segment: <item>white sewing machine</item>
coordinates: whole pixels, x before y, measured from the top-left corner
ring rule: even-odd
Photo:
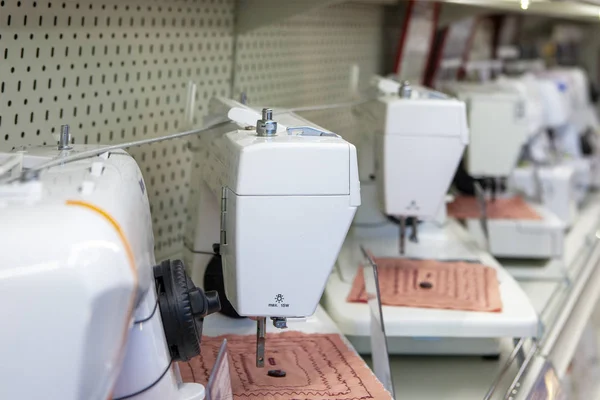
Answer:
[[[228,333],[250,333],[253,327],[258,330],[257,365],[262,362],[267,317],[273,319],[273,329],[284,328],[313,332],[338,332],[327,316],[317,307],[327,280],[360,202],[360,185],[355,147],[337,135],[290,113],[274,113],[266,108],[261,116],[257,111],[231,100],[219,98],[211,100],[210,115],[228,115],[233,122],[226,126],[201,135],[194,161],[197,165],[192,178],[194,185],[190,203],[190,214],[194,219],[188,224],[186,256],[191,276],[197,284],[214,287],[220,291],[224,311],[231,317],[257,317],[257,324],[247,319],[235,319],[217,315],[207,318],[205,334],[213,335]],[[219,255],[211,254],[215,243]]]
[[[563,223],[567,227],[571,226],[577,218],[577,206],[580,195],[577,188],[576,169],[575,164],[557,163],[554,145],[550,139],[548,130],[558,129],[568,121],[569,114],[564,97],[556,84],[547,79],[542,79],[526,75],[518,79],[502,79],[503,84],[521,85],[524,93],[528,98],[527,108],[539,108],[541,112],[534,115],[529,114],[527,118],[530,122],[529,137],[527,142],[524,146],[524,156],[511,175],[509,185],[514,190],[522,193],[529,199],[543,203],[545,207],[554,213]]]
[[[338,258],[336,269],[328,281],[322,304],[341,330],[361,353],[370,353],[370,313],[367,304],[348,303],[346,299],[362,259],[359,248],[360,244],[371,251],[375,257],[406,257],[424,259],[458,260],[477,261],[496,269],[501,283],[501,294],[504,307],[502,313],[469,312],[403,307],[382,306],[389,352],[396,354],[439,354],[492,355],[498,353],[498,337],[536,335],[537,317],[526,296],[506,271],[472,239],[458,222],[445,216],[445,203],[446,193],[469,138],[464,103],[426,88],[414,88],[381,78],[376,83],[383,94],[375,101],[357,110],[369,135],[364,136],[359,146],[362,198],[363,202]],[[411,240],[404,239],[406,229],[402,223],[405,217],[412,217],[414,222]],[[395,221],[388,220],[387,216],[394,216]]]
[[[496,84],[477,85],[469,84],[454,84],[446,88],[467,103],[471,143],[468,148],[464,166],[468,174],[474,178],[501,181],[509,177],[516,165],[522,148],[529,136],[529,122],[526,118],[526,104],[522,95],[516,90]],[[533,259],[558,257],[563,253],[564,225],[555,214],[540,204],[528,203],[541,216],[541,220],[523,220],[491,219],[487,220],[487,236],[484,230],[484,225],[480,219],[470,219],[466,221],[468,229],[481,246],[487,247],[494,256],[500,257]]]
[[[578,206],[583,202],[591,186],[600,180],[598,166],[598,148],[594,148],[594,154],[584,154],[581,139],[589,128],[593,129],[597,122],[595,111],[591,104],[587,77],[584,71],[578,68],[555,68],[539,74],[540,79],[549,80],[557,86],[563,99],[561,106],[565,108],[564,112],[569,117],[561,124],[557,124],[552,130],[556,161],[564,165],[571,165],[575,170],[576,191]]]
[[[0,354],[6,360],[0,368],[0,399],[70,399],[203,400],[206,388],[199,384],[182,384],[174,361],[188,359],[198,354],[202,332],[202,318],[220,308],[217,292],[205,293],[193,285],[180,260],[165,261],[156,266],[149,204],[143,178],[135,161],[125,151],[116,151],[47,169],[25,181],[5,182],[40,163],[80,152],[93,146],[69,146],[68,131],[60,149],[45,147],[10,153],[0,153],[0,183],[0,230],[0,242],[2,258],[0,265],[0,318],[8,323],[3,330]]]

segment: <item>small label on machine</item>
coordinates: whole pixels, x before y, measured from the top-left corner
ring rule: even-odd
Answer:
[[[231,380],[227,348],[227,340],[224,340],[220,348],[218,356],[210,375],[206,390],[206,400],[233,400],[233,396],[231,384]]]
[[[277,308],[288,308],[290,304],[285,301],[285,297],[283,294],[279,293],[274,296],[273,301],[273,302],[268,304],[268,307]]]

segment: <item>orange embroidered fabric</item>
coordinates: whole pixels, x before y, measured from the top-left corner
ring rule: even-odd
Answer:
[[[445,262],[434,260],[416,260],[396,258],[377,258],[377,262],[381,299],[382,305],[395,306],[449,309],[471,311],[502,312],[502,304],[496,271],[492,268],[479,264],[463,262]],[[367,296],[362,266],[356,276],[347,299],[348,302],[367,302]]]
[[[513,219],[538,220],[542,219],[536,211],[531,207],[520,197],[511,197],[509,198],[498,198],[493,201],[489,199],[486,203],[486,211],[488,219]],[[475,219],[480,217],[481,211],[477,199],[472,196],[458,196],[454,201],[448,204],[447,208],[447,212],[449,216],[459,219]]]
[[[256,335],[225,335],[217,337],[203,336],[201,346],[202,354],[188,362],[178,363],[184,382],[197,382],[206,385],[223,339],[227,339],[233,393],[234,399],[289,400],[385,400],[392,398],[364,362],[353,350],[347,346],[338,334],[307,334],[295,331],[266,335],[265,368],[256,368]],[[285,377],[272,377],[267,375],[268,370],[281,369],[287,373]]]

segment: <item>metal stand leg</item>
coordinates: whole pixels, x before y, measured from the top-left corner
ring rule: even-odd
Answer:
[[[526,357],[525,352],[523,348],[523,346],[521,346],[518,351],[516,357],[517,362],[519,367],[521,367],[522,366],[524,362]],[[521,339],[519,338],[513,338],[513,343],[516,349],[517,345],[518,346]]]

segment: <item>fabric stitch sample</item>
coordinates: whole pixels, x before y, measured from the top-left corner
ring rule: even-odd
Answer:
[[[197,382],[206,385],[223,340],[227,338],[234,399],[289,400],[385,400],[392,398],[364,362],[353,350],[347,346],[338,334],[307,334],[295,331],[267,335],[265,359],[265,368],[255,367],[256,352],[256,335],[225,335],[217,337],[203,336],[201,346],[202,354],[188,362],[179,363],[180,371],[184,382]],[[283,369],[286,373],[286,377],[270,377],[267,372],[272,369]]]
[[[479,264],[463,262],[446,262],[434,260],[419,260],[396,258],[377,258],[378,273],[382,305],[448,309],[471,311],[502,312],[502,304],[496,271],[492,268]],[[367,302],[367,296],[362,266],[356,276],[351,290],[347,298],[347,302]]]
[[[533,220],[540,220],[542,219],[536,211],[531,207],[520,197],[512,197],[508,198],[497,198],[495,201],[487,200],[486,205],[486,211],[488,219],[510,219]],[[477,199],[472,196],[458,196],[454,201],[448,204],[447,211],[449,216],[459,219],[476,219],[480,217],[481,211]]]

